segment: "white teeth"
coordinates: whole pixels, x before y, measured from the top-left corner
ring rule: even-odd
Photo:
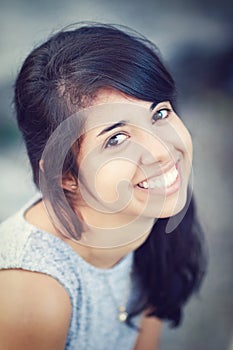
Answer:
[[[155,180],[155,185],[156,187],[160,187],[162,184],[163,183],[159,180]]]
[[[142,186],[143,187],[147,189],[148,187],[149,186],[147,181],[143,181]]]
[[[139,187],[145,188],[146,189],[161,188],[165,188],[171,186],[175,181],[178,175],[178,172],[175,166],[171,169],[171,170],[163,175],[161,175],[153,180],[144,181],[140,183],[139,182]]]
[[[152,181],[149,181],[148,186],[149,184],[149,189],[153,189],[155,186],[155,185],[154,181],[150,180]]]

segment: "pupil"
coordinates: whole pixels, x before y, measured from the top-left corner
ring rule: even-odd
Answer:
[[[110,139],[110,145],[114,145],[117,144],[117,136],[115,136],[115,137]]]

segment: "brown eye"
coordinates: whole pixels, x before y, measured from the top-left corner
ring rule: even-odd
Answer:
[[[173,110],[166,108],[162,108],[164,109],[161,109],[157,111],[153,114],[152,119],[153,123],[157,121],[158,120],[165,119],[169,117],[170,113]]]
[[[129,136],[123,133],[119,133],[114,135],[109,139],[108,138],[107,144],[106,142],[105,148],[117,146],[121,144],[127,139],[128,139]]]

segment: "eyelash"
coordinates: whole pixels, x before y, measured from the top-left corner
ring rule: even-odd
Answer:
[[[123,144],[125,140],[129,138],[130,136],[122,132],[118,132],[110,137],[106,142],[104,146],[104,148],[114,148],[119,146]],[[161,108],[152,115],[152,120],[153,124],[158,120],[160,119],[164,119],[168,118],[170,114],[172,111],[172,109],[166,108]],[[119,143],[114,145],[110,145],[109,142],[117,136],[120,136],[118,135],[122,135],[126,137],[124,140]],[[153,120],[156,115],[162,112],[162,111],[166,111],[167,113],[166,117],[157,119],[157,120]]]
[[[106,142],[104,146],[104,148],[111,148],[119,146],[128,138],[129,138],[129,134],[128,136],[127,134],[122,132],[120,132],[116,133],[117,134],[111,136]],[[117,136],[118,136],[121,135],[125,136],[125,139],[118,144],[112,145],[109,144],[109,142]]]
[[[168,118],[170,114],[172,111],[172,109],[168,108],[162,108],[160,109],[153,114],[152,118],[153,124],[158,120],[163,119],[161,120]],[[154,120],[154,117],[163,111],[166,111],[167,113],[166,117],[164,117]]]

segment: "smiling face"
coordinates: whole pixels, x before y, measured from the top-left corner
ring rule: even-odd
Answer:
[[[85,126],[85,133],[78,158],[78,162],[80,174],[79,189],[82,200],[77,203],[79,210],[88,222],[100,227],[104,222],[106,226],[116,225],[120,226],[138,218],[142,220],[169,217],[175,215],[184,207],[187,197],[187,189],[192,163],[192,144],[190,134],[172,108],[169,102],[165,101],[155,105],[149,102],[134,99],[114,90],[106,89],[99,92],[88,112],[88,116]]]

